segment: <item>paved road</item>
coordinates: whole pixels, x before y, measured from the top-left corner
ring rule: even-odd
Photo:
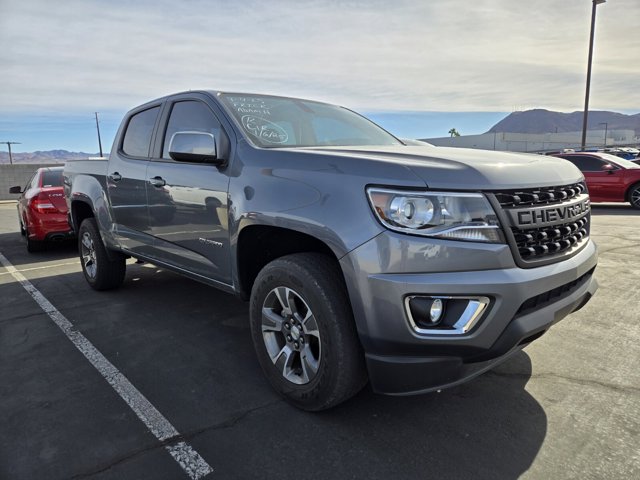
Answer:
[[[0,268],[0,479],[176,479],[189,478],[167,450],[184,441],[214,469],[206,478],[351,479],[627,479],[640,477],[640,213],[625,207],[594,207],[593,235],[602,250],[597,275],[601,288],[589,305],[554,327],[550,332],[506,363],[470,383],[436,394],[401,398],[377,396],[366,389],[348,403],[328,412],[308,415],[280,400],[269,388],[254,357],[247,321],[247,305],[231,296],[149,265],[129,264],[124,286],[116,292],[94,293],[83,280],[74,245],[59,245],[41,254],[28,254],[19,236],[14,204],[0,204],[0,253],[113,365],[180,434],[160,442],[6,268]]]

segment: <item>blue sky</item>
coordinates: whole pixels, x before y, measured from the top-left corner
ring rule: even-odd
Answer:
[[[451,127],[468,134],[484,132],[509,112],[535,107],[568,112],[582,110],[591,6],[590,0],[518,2],[511,0],[384,0],[282,0],[260,1],[185,0],[181,1],[67,0],[61,3],[42,0],[0,0],[0,141],[19,141],[16,152],[55,149],[98,152],[93,111],[100,112],[103,147],[108,151],[122,114],[137,104],[172,92],[201,88],[289,95],[341,104],[370,115],[394,133],[407,137],[445,136]],[[639,0],[611,0],[599,6],[590,108],[635,113],[640,112],[640,62]]]

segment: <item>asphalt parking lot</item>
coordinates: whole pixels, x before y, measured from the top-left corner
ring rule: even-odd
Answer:
[[[216,290],[146,264],[129,263],[124,287],[112,292],[92,292],[83,278],[74,244],[59,244],[40,254],[28,254],[18,232],[15,204],[0,204],[0,253],[14,268],[0,265],[0,479],[189,479],[188,472],[172,452],[178,445],[187,445],[213,470],[203,478],[328,479],[640,479],[640,213],[626,206],[594,206],[592,235],[600,247],[600,262],[596,274],[601,288],[591,302],[510,360],[468,384],[438,393],[413,397],[387,397],[375,395],[367,388],[347,403],[320,415],[301,412],[280,399],[269,387],[254,356],[248,325],[248,305]],[[87,359],[70,340],[81,334],[175,430],[160,440],[136,412]],[[73,325],[66,334],[53,322],[56,311]]]

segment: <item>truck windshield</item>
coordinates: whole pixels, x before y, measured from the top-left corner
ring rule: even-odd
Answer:
[[[246,135],[254,143],[261,147],[295,147],[328,146],[403,145],[399,140],[364,117],[342,107],[305,100],[261,95],[231,94],[222,94],[220,98],[227,109],[235,118]]]

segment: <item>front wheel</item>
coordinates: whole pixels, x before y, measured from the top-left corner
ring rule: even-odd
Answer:
[[[330,408],[348,399],[360,390],[367,380],[362,349],[359,342],[351,309],[341,273],[335,260],[325,255],[312,253],[304,253],[285,256],[271,262],[259,273],[252,290],[250,311],[252,337],[260,364],[273,388],[293,404],[305,410],[316,411]]]
[[[124,279],[126,271],[125,257],[119,253],[113,252],[110,259],[99,233],[96,222],[94,218],[87,218],[82,223],[79,229],[78,236],[78,246],[83,273],[87,281],[92,288],[96,290],[107,290],[119,287],[122,283]]]
[[[628,200],[633,208],[640,209],[640,183],[637,183],[630,188],[628,194]]]

